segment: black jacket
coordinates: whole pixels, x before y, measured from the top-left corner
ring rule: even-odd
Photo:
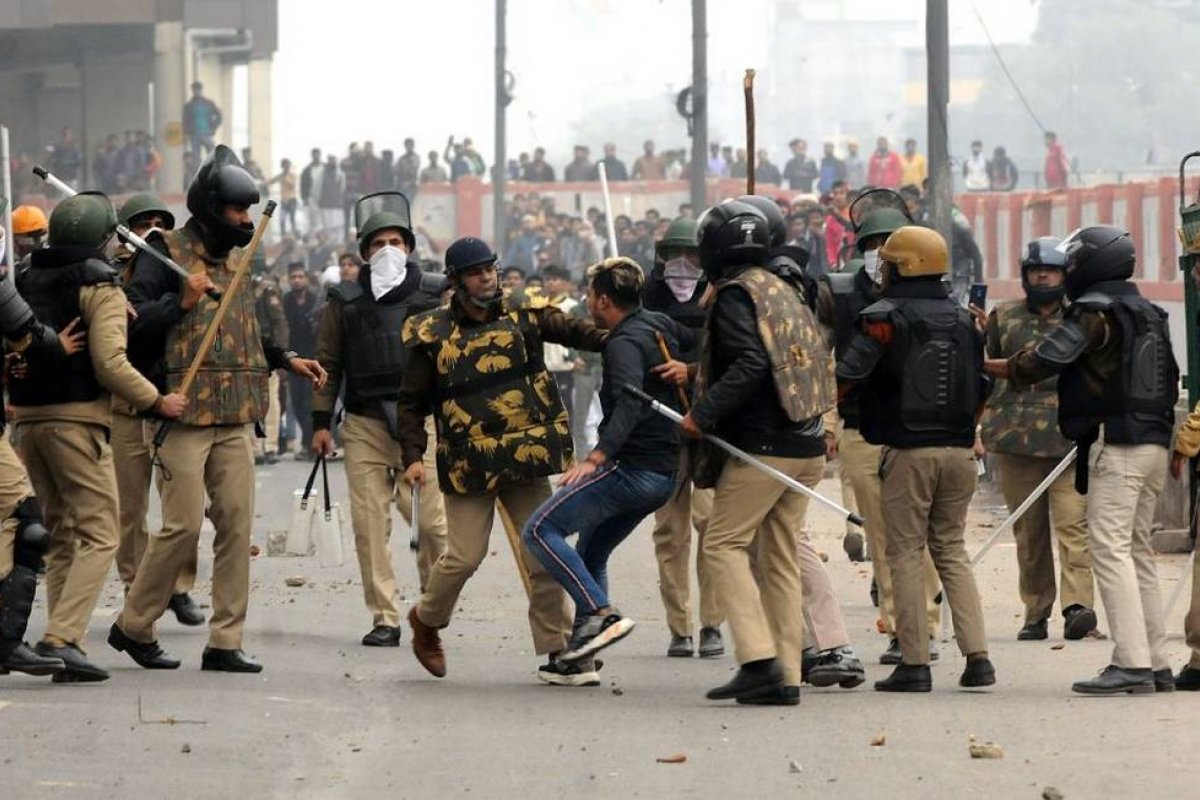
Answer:
[[[627,316],[610,331],[603,354],[603,380],[599,393],[603,414],[597,447],[609,459],[632,469],[673,473],[678,467],[680,440],[676,424],[648,408],[623,389],[624,385],[631,385],[681,413],[676,388],[652,373],[650,369],[664,362],[656,340],[656,332],[662,332],[673,355],[692,348],[696,337],[695,332],[664,314],[639,308]]]
[[[825,454],[824,429],[819,417],[797,423],[791,421],[781,407],[773,381],[770,359],[758,333],[755,307],[749,295],[739,288],[731,287],[720,292],[711,308],[708,332],[711,337],[711,375],[707,377],[708,388],[704,397],[693,407],[692,418],[703,430],[713,432],[738,447],[752,453],[779,457],[802,458],[819,456]]]

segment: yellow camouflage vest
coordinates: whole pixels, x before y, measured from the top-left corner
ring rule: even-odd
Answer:
[[[1010,381],[1000,380],[992,394],[981,421],[981,438],[988,451],[1004,454],[1056,458],[1064,457],[1073,445],[1060,434],[1057,415],[1058,409],[1057,377],[1051,377],[1022,391],[1014,389]],[[1062,323],[1062,313],[1045,317],[1028,309],[1022,299],[1000,305],[994,309],[994,323],[989,323],[986,342],[987,356],[993,358],[1006,358],[1028,347],[1032,347]]]
[[[836,405],[837,395],[833,358],[812,310],[804,301],[800,292],[783,280],[764,269],[753,267],[718,285],[715,291],[720,292],[734,286],[742,288],[752,300],[755,308],[759,336],[771,362],[773,381],[782,410],[792,422],[798,422],[822,415]],[[706,335],[702,359],[702,370],[710,376],[711,337]]]
[[[568,418],[555,381],[545,369],[535,308],[546,306],[545,298],[528,298],[530,307],[517,310],[506,308],[495,320],[472,327],[460,326],[450,307],[441,307],[407,319],[404,327],[405,346],[423,348],[436,366],[434,416],[436,423],[438,476],[443,491],[455,494],[482,494],[562,472],[570,465],[573,451]]]
[[[245,278],[219,329],[219,333],[202,364],[195,383],[190,391],[188,408],[179,422],[195,426],[231,425],[257,422],[265,418],[268,408],[268,365],[262,346],[253,283]],[[167,392],[177,392],[207,330],[215,315],[218,304],[203,297],[168,333],[165,351]],[[227,291],[242,251],[235,247],[220,264],[211,264],[204,259],[203,244],[186,227],[163,233],[171,258],[193,274],[205,271],[221,292]]]

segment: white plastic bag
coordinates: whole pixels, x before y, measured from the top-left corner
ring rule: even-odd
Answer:
[[[323,478],[323,486],[325,498],[323,509],[314,510],[312,518],[312,538],[314,542],[319,565],[323,567],[339,566],[344,563],[342,540],[342,524],[339,504],[331,503],[325,459],[322,455],[319,460]],[[309,505],[316,506],[315,502]]]
[[[304,488],[293,492],[291,515],[286,544],[286,554],[290,556],[307,556],[312,552],[313,540],[313,529],[318,493],[312,491],[317,472],[322,462],[318,458]]]

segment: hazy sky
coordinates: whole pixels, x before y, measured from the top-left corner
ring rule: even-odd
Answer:
[[[419,151],[442,150],[448,134],[471,137],[490,164],[492,154],[494,6],[491,0],[340,0],[334,4],[307,0],[279,0],[279,45],[274,64],[274,155],[305,163],[312,145],[343,153],[350,140],[374,140],[377,151],[390,147],[399,153],[404,136],[415,137]],[[516,76],[515,100],[508,108],[509,156],[543,143],[559,165],[569,158],[570,124],[593,105],[631,96],[662,96],[664,104],[691,80],[690,0],[508,0],[508,69]],[[709,82],[739,83],[745,67],[763,67],[774,0],[709,0]],[[1036,4],[1025,0],[951,0],[951,43],[979,43],[985,40],[972,6],[978,7],[994,37],[1003,43],[1027,39],[1036,24]],[[913,46],[922,42],[923,0],[792,0],[803,3],[807,15],[914,20]],[[597,131],[593,153],[607,133]],[[680,144],[687,140],[680,120]]]

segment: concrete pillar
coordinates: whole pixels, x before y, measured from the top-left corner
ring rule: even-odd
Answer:
[[[188,176],[184,175],[183,159],[184,153],[182,126],[182,109],[190,95],[186,79],[187,66],[182,22],[164,22],[155,25],[155,50],[153,71],[155,132],[158,146],[163,157],[163,164],[158,174],[157,191],[164,193],[173,193],[181,191]]]
[[[268,178],[278,170],[272,151],[273,120],[272,115],[272,60],[268,58],[250,60],[248,67],[248,90],[247,94],[248,116],[248,143],[252,150],[253,156]],[[293,162],[306,163],[302,161],[297,162],[298,154],[292,154]]]

